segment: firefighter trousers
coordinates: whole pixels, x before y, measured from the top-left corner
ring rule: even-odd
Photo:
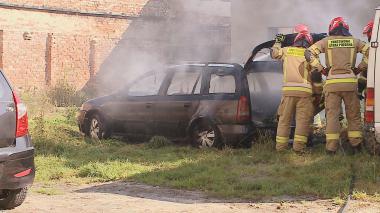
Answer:
[[[298,97],[286,96],[282,98],[280,106],[278,111],[279,119],[276,138],[276,150],[279,151],[285,150],[288,146],[289,139],[290,133],[290,128],[295,115],[296,125],[293,147],[294,151],[300,152],[305,149],[310,131],[310,127],[312,123],[314,112],[314,107],[312,101],[312,97]]]
[[[348,121],[348,136],[350,144],[354,147],[358,146],[362,141],[361,121],[360,102],[356,91],[349,91],[347,92],[326,92],[326,96],[325,99],[327,124],[326,129],[326,150],[334,152],[338,150],[341,129],[341,125],[339,119],[342,109],[342,100],[344,101],[347,121]]]

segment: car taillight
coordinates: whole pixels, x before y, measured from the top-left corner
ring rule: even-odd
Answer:
[[[368,123],[374,123],[374,92],[374,88],[367,88],[366,99],[366,103],[365,118],[365,122]]]
[[[237,121],[240,122],[245,122],[250,120],[250,112],[248,98],[245,96],[241,96],[238,103],[237,116]]]
[[[19,97],[13,92],[14,104],[15,102],[16,110],[16,119],[17,117],[16,124],[16,134],[15,132],[16,137],[20,137],[25,136],[28,132],[28,121],[27,110],[26,105],[22,103]]]

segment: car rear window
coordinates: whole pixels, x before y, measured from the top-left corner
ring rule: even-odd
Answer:
[[[225,75],[211,74],[209,92],[211,94],[232,94],[236,92],[236,85],[235,76],[231,74],[229,75]]]
[[[13,96],[11,88],[10,89],[9,85],[2,74],[1,72],[0,74],[0,101],[4,101],[8,102],[9,101],[13,101]]]
[[[167,91],[167,95],[185,95],[192,94],[195,88],[196,83],[198,83],[200,76],[201,72],[198,70],[193,70],[189,71],[185,71],[175,72],[168,89]],[[200,92],[200,87],[199,90]],[[199,95],[198,91],[197,92]]]

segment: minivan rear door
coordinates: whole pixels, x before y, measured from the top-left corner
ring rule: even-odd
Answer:
[[[251,65],[247,72],[247,78],[249,86],[251,107],[251,119],[254,125],[261,127],[271,127],[275,126],[278,106],[279,106],[281,100],[283,79],[282,66],[281,62],[273,61],[254,61]]]
[[[0,70],[0,148],[2,148],[14,145],[15,141],[16,123],[16,110],[15,104],[13,98],[13,93],[11,88],[2,72]]]

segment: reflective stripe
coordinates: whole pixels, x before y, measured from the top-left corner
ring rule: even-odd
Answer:
[[[323,83],[313,83],[313,86],[316,87],[323,87]]]
[[[307,143],[308,138],[305,136],[299,135],[295,135],[294,138],[295,141],[300,142]]]
[[[300,91],[310,93],[312,93],[312,89],[303,87],[282,87],[284,88],[281,90],[285,91]]]
[[[278,136],[276,138],[276,142],[279,143],[284,144],[289,142],[289,138],[288,137],[284,137]]]
[[[360,131],[348,131],[348,137],[351,138],[362,138],[362,132]]]
[[[326,134],[326,139],[329,140],[339,140],[340,134]]]
[[[353,78],[350,78],[346,79],[332,79],[326,80],[326,85],[330,84],[343,83],[357,83],[358,81],[357,79]]]
[[[368,57],[364,56],[363,55],[363,59],[364,63],[368,64]]]
[[[327,77],[328,81],[330,79],[343,79],[354,78],[355,80],[356,76],[352,73],[348,74],[337,74],[335,75],[331,74]]]
[[[312,88],[311,84],[307,83],[299,83],[289,82],[287,83],[286,83],[282,86],[287,87],[301,87],[310,88],[310,89]]]
[[[305,56],[305,49],[301,48],[294,47],[290,47],[289,49],[288,47],[286,54],[290,56],[299,57],[300,57],[304,58]]]
[[[369,48],[369,44],[366,44],[361,51],[362,54],[366,54],[366,52],[367,52]]]
[[[308,49],[311,50],[314,55],[319,55],[321,52],[316,45],[313,45]]]
[[[317,67],[319,63],[318,59],[317,58],[313,58],[310,64],[312,67]]]
[[[367,81],[367,78],[363,76],[359,76],[359,79],[362,80]]]

